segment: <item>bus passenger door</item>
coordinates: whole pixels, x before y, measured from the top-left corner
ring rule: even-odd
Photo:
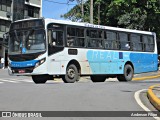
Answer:
[[[63,43],[64,34],[63,31],[59,30],[49,30],[48,33],[48,73],[51,74],[60,74],[61,72],[61,62],[63,58],[63,56],[62,52],[64,48]]]

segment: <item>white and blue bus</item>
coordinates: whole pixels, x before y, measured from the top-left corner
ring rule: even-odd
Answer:
[[[44,83],[48,80],[57,77],[61,78],[66,83],[73,83],[79,80],[81,76],[89,76],[93,82],[104,82],[106,78],[111,77],[116,77],[120,81],[132,81],[133,75],[139,73],[157,71],[158,69],[158,60],[156,38],[156,33],[143,31],[126,29],[97,25],[86,23],[80,23],[61,20],[47,19],[38,19],[34,18],[32,19],[26,19],[13,22],[10,27],[9,32],[9,49],[8,51],[9,65],[8,69],[10,74],[20,76],[20,75],[31,76],[35,83]]]

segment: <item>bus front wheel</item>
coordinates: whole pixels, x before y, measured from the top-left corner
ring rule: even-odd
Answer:
[[[36,84],[42,84],[46,83],[47,79],[48,81],[48,76],[46,75],[34,75],[33,74],[32,79]]]
[[[73,64],[70,64],[67,68],[66,73],[63,77],[62,75],[62,80],[66,83],[73,83],[79,80],[80,76],[79,78],[79,75],[77,67]]]
[[[134,73],[134,71],[131,65],[130,64],[126,64],[124,67],[124,74],[122,75],[118,75],[117,78],[119,81],[131,81],[133,77]]]

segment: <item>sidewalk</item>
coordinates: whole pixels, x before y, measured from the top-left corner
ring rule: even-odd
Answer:
[[[156,84],[156,85],[151,86],[148,88],[147,95],[149,100],[158,111],[160,111],[160,84]],[[149,76],[149,73],[147,73],[141,74],[136,76],[135,74],[135,77],[133,79],[133,80],[137,80],[150,79],[156,78],[160,77],[160,70],[157,72],[152,72]]]
[[[158,84],[156,85],[151,86],[148,88],[147,95],[149,100],[153,105],[156,109],[160,111],[160,84]]]
[[[160,77],[160,70],[156,72],[151,72],[139,74],[135,74],[133,79],[131,80],[143,80],[156,78]]]

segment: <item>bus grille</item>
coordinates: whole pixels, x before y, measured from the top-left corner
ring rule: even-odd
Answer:
[[[34,68],[35,67],[31,67],[19,68],[15,67],[17,68],[13,67],[11,67],[12,73],[32,73]]]

